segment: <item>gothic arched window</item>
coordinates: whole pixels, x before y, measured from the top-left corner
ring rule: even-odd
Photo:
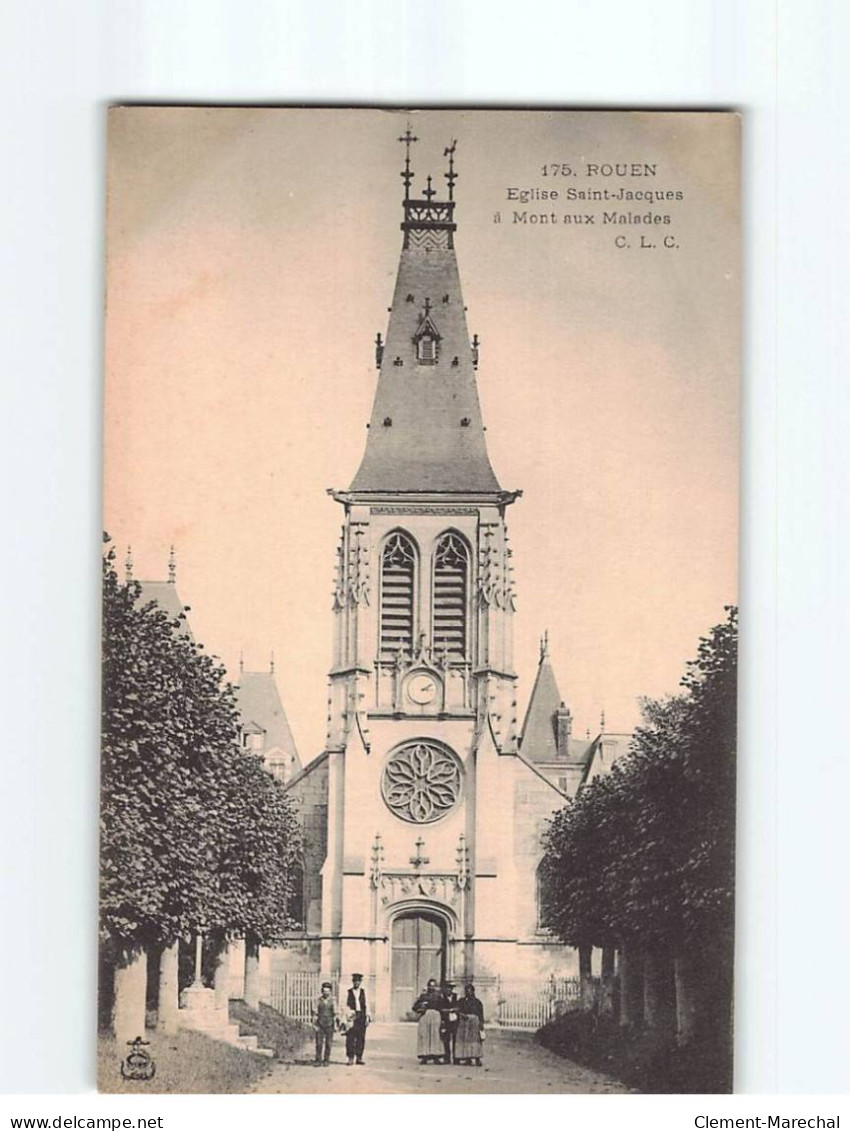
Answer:
[[[403,533],[395,532],[386,540],[381,558],[380,615],[380,651],[383,656],[395,656],[401,649],[412,654],[414,631],[414,606],[416,554],[412,541]]]
[[[306,907],[305,890],[305,872],[303,862],[299,860],[293,864],[291,879],[291,889],[287,909],[288,916],[293,924],[293,929],[304,929],[306,925],[305,920]]]
[[[550,928],[549,918],[551,897],[549,892],[546,873],[543,860],[541,860],[536,869],[536,893],[537,927],[538,931],[544,931]]]
[[[445,653],[454,658],[465,658],[467,651],[467,621],[469,554],[467,544],[457,533],[449,532],[440,537],[434,556],[433,589],[433,644],[435,653],[439,656]]]

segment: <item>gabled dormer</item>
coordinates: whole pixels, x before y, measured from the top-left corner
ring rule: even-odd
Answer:
[[[430,313],[430,299],[426,298],[424,310],[412,339],[415,351],[416,363],[420,365],[436,365],[439,358],[440,345],[442,338]]]

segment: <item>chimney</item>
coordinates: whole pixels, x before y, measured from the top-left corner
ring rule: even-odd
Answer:
[[[567,760],[569,753],[569,741],[572,729],[572,715],[562,700],[555,714],[557,754],[558,760]]]

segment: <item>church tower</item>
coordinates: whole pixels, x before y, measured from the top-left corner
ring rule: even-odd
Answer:
[[[362,461],[348,489],[330,492],[345,509],[335,579],[333,664],[330,672],[327,746],[328,844],[322,875],[322,969],[345,977],[362,970],[378,1016],[401,1018],[429,977],[461,977],[498,968],[500,943],[516,942],[512,920],[514,775],[517,762],[516,679],[512,655],[513,583],[505,515],[520,492],[502,490],[489,461],[477,389],[478,339],[469,335],[455,249],[455,142],[445,150],[447,191],[438,194],[429,175],[420,194],[412,193],[411,145],[417,141],[408,128],[404,136],[402,249],[385,338],[376,334],[377,387]]]

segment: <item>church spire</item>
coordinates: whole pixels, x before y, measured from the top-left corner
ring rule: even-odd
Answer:
[[[467,493],[492,495],[511,502],[513,497],[502,491],[489,462],[475,376],[477,349],[469,333],[454,246],[455,224],[455,139],[443,152],[448,159],[448,199],[440,199],[430,174],[419,194],[412,190],[414,175],[410,161],[410,147],[417,139],[408,128],[398,140],[405,145],[403,215],[403,243],[386,338],[375,337],[379,376],[363,460],[349,490],[354,493]]]

